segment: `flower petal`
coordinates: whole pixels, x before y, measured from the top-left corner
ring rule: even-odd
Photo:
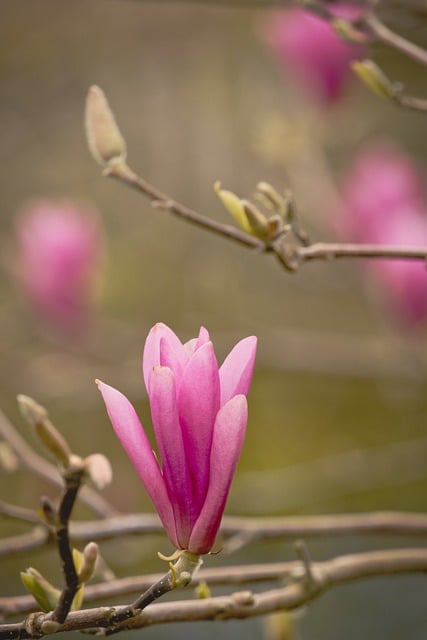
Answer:
[[[210,453],[214,426],[217,413],[219,409],[220,391],[218,367],[212,343],[208,342],[195,351],[184,369],[181,381],[178,390],[178,409],[186,453],[186,457],[199,509],[202,505],[208,485]]]
[[[188,359],[188,355],[184,347],[179,339],[173,331],[166,325],[162,323],[157,323],[150,331],[145,343],[143,355],[143,373],[146,389],[149,394],[149,381],[151,372],[154,366],[158,365],[167,366],[179,377],[185,364]]]
[[[188,547],[191,552],[201,554],[210,551],[214,543],[217,532],[219,528],[234,472],[242,449],[247,423],[247,403],[245,395],[237,395],[219,410],[215,424],[211,453],[209,486],[204,504],[198,519],[192,531]]]
[[[203,327],[201,327],[199,333],[198,337],[190,340],[184,344],[184,347],[190,356],[205,343],[210,341],[210,337],[208,331]]]
[[[223,406],[235,395],[240,394],[247,395],[252,378],[255,358],[257,345],[257,338],[253,335],[238,342],[226,358],[219,371],[221,384],[221,406]]]
[[[176,398],[175,378],[173,373],[168,367],[154,366],[150,378],[150,401],[152,420],[156,439],[162,461],[163,475],[167,490],[174,509],[177,536],[180,548],[187,548],[190,533],[197,515],[185,453],[184,444],[178,414]]]
[[[175,546],[179,547],[177,540],[173,510],[157,460],[137,415],[132,405],[124,395],[112,387],[97,380],[98,387],[102,395],[111,421],[116,434],[139,475],[157,511],[169,537]]]

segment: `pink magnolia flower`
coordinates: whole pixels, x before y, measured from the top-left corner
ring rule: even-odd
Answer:
[[[264,37],[279,61],[298,86],[309,96],[324,104],[332,103],[340,98],[351,75],[350,62],[364,56],[365,46],[347,42],[338,36],[331,24],[309,11],[295,7],[290,9],[273,12],[266,23]],[[331,6],[330,10],[336,17],[351,20],[358,18],[361,14],[361,8],[354,5],[344,3]]]
[[[160,465],[133,407],[123,394],[102,382],[98,382],[111,421],[117,435],[138,473],[160,517],[171,542],[179,549],[185,549],[197,555],[211,551],[219,527],[232,479],[243,444],[247,420],[247,395],[252,377],[256,347],[256,337],[249,337],[239,342],[231,351],[219,369],[207,329],[201,328],[198,337],[183,345],[172,330],[163,324],[157,324],[151,330],[146,340],[143,357],[143,375],[150,403],[154,431],[161,460]]]
[[[343,240],[365,243],[416,246],[427,246],[427,198],[424,186],[425,181],[411,159],[404,154],[391,147],[374,145],[368,147],[359,153],[343,182],[341,192],[344,208],[342,219],[338,221],[339,235]],[[427,271],[423,262],[410,260],[372,260],[366,262],[367,271],[374,279],[384,294],[385,300],[397,318],[407,324],[416,324],[427,318]]]
[[[97,217],[83,211],[71,202],[40,201],[31,205],[18,217],[16,225],[17,247],[17,277],[28,301],[39,316],[50,325],[66,335],[75,337],[81,335],[87,327],[91,312],[94,287],[103,259],[104,238]]]

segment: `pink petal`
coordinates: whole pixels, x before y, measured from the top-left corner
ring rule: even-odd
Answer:
[[[219,371],[221,384],[221,407],[225,404],[234,396],[238,394],[247,395],[252,378],[255,358],[257,345],[257,338],[253,335],[242,340],[234,347],[225,360]]]
[[[204,327],[200,327],[199,336],[190,340],[184,344],[184,347],[190,356],[205,343],[210,341],[210,337],[208,331]]]
[[[169,496],[174,508],[177,536],[180,548],[188,547],[188,541],[192,526],[198,514],[195,510],[196,506],[193,497],[186,459],[183,440],[176,401],[175,377],[169,367],[155,366],[152,371],[150,379],[150,402],[153,425],[156,439],[162,461],[163,475]]]
[[[143,355],[143,373],[146,389],[149,394],[149,381],[151,372],[154,366],[160,365],[167,366],[179,377],[185,364],[188,359],[188,355],[184,347],[179,339],[176,335],[169,327],[162,323],[157,323],[150,331],[145,343]]]
[[[116,434],[130,459],[135,467],[160,517],[169,537],[175,546],[179,547],[176,534],[173,510],[157,460],[137,415],[132,405],[124,395],[112,387],[97,380],[98,387],[102,395],[111,421]]]
[[[195,351],[185,367],[178,391],[178,407],[180,420],[186,452],[186,457],[199,508],[203,502],[208,482],[210,453],[215,419],[219,409],[220,391],[218,367],[212,343],[208,342]]]
[[[203,508],[190,536],[189,550],[195,553],[207,553],[213,546],[225,506],[234,472],[242,449],[247,423],[247,404],[245,396],[239,395],[233,398],[219,410],[215,424],[211,453],[209,486]]]

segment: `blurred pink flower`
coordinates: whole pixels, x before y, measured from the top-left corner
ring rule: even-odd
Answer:
[[[274,11],[267,20],[264,30],[264,38],[285,70],[308,96],[322,104],[330,104],[340,98],[351,75],[350,61],[363,57],[366,48],[362,45],[347,42],[338,36],[331,24],[307,10],[295,7],[287,10]],[[361,8],[351,4],[344,3],[330,6],[330,11],[338,18],[353,20],[361,15]]]
[[[97,217],[92,213],[85,212],[71,202],[41,201],[31,204],[18,218],[16,224],[17,248],[17,277],[27,299],[34,310],[47,324],[70,337],[80,337],[88,327],[92,309],[94,286],[103,261],[104,247],[104,237]]]
[[[368,147],[359,153],[342,184],[341,193],[344,209],[343,215],[338,224],[340,238],[344,240],[365,243],[416,246],[427,246],[427,199],[424,186],[425,182],[418,169],[409,157],[391,147],[377,145]],[[373,277],[384,293],[385,298],[396,317],[407,324],[416,324],[427,319],[427,271],[424,262],[408,260],[377,260],[366,261],[369,275]]]
[[[211,551],[219,527],[232,479],[242,447],[247,423],[247,395],[252,377],[256,348],[256,337],[249,337],[239,342],[231,351],[219,369],[207,329],[201,328],[198,337],[183,344],[167,325],[159,323],[152,328],[146,340],[143,357],[143,375],[149,398],[154,432],[161,460],[160,465],[132,405],[120,392],[102,382],[98,382],[111,421],[117,435],[138,473],[160,517],[171,542],[179,549],[185,549],[197,555]]]

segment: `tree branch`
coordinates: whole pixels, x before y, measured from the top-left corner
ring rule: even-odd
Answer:
[[[172,199],[145,180],[124,164],[113,164],[104,171],[105,176],[114,178],[120,182],[137,190],[150,200],[155,208],[165,209],[184,220],[249,248],[257,249],[258,252],[274,252],[281,263],[287,270],[294,271],[304,262],[318,259],[325,260],[332,260],[338,258],[359,258],[427,260],[427,247],[417,247],[382,245],[341,243],[317,243],[306,246],[300,246],[287,240],[287,236],[281,236],[272,243],[265,242],[230,225],[223,224],[201,214]]]
[[[140,628],[151,625],[182,621],[240,619],[262,615],[283,609],[290,610],[303,606],[319,596],[328,589],[345,583],[377,576],[385,576],[414,573],[425,573],[427,569],[427,550],[422,548],[378,551],[339,556],[330,560],[310,563],[311,580],[309,584],[304,578],[306,572],[301,562],[280,563],[269,565],[256,565],[245,567],[229,567],[200,571],[197,578],[214,582],[222,572],[223,580],[229,584],[257,582],[263,580],[290,578],[293,582],[282,588],[270,589],[258,594],[253,594],[249,591],[235,593],[230,596],[223,596],[206,599],[163,603],[148,606],[141,614],[113,627],[115,631]],[[102,607],[70,613],[60,630],[65,631],[92,629],[112,629],[111,619],[119,619],[126,607]],[[34,613],[25,622],[0,625],[0,640],[37,637],[44,635],[41,627],[49,618],[49,614]],[[109,589],[107,584],[88,587],[87,591]],[[152,581],[157,576],[148,576]]]
[[[392,31],[380,21],[378,17],[372,13],[369,13],[363,20],[363,24],[367,27],[370,33],[374,36],[376,40],[385,44],[403,53],[407,56],[427,67],[427,51],[415,44]]]
[[[8,443],[24,467],[46,480],[58,489],[63,489],[63,480],[58,471],[56,466],[52,464],[36,453],[31,448],[0,409],[0,434]],[[84,486],[80,494],[79,499],[96,513],[102,516],[110,516],[118,514],[118,510],[114,507],[97,492],[89,487]]]

